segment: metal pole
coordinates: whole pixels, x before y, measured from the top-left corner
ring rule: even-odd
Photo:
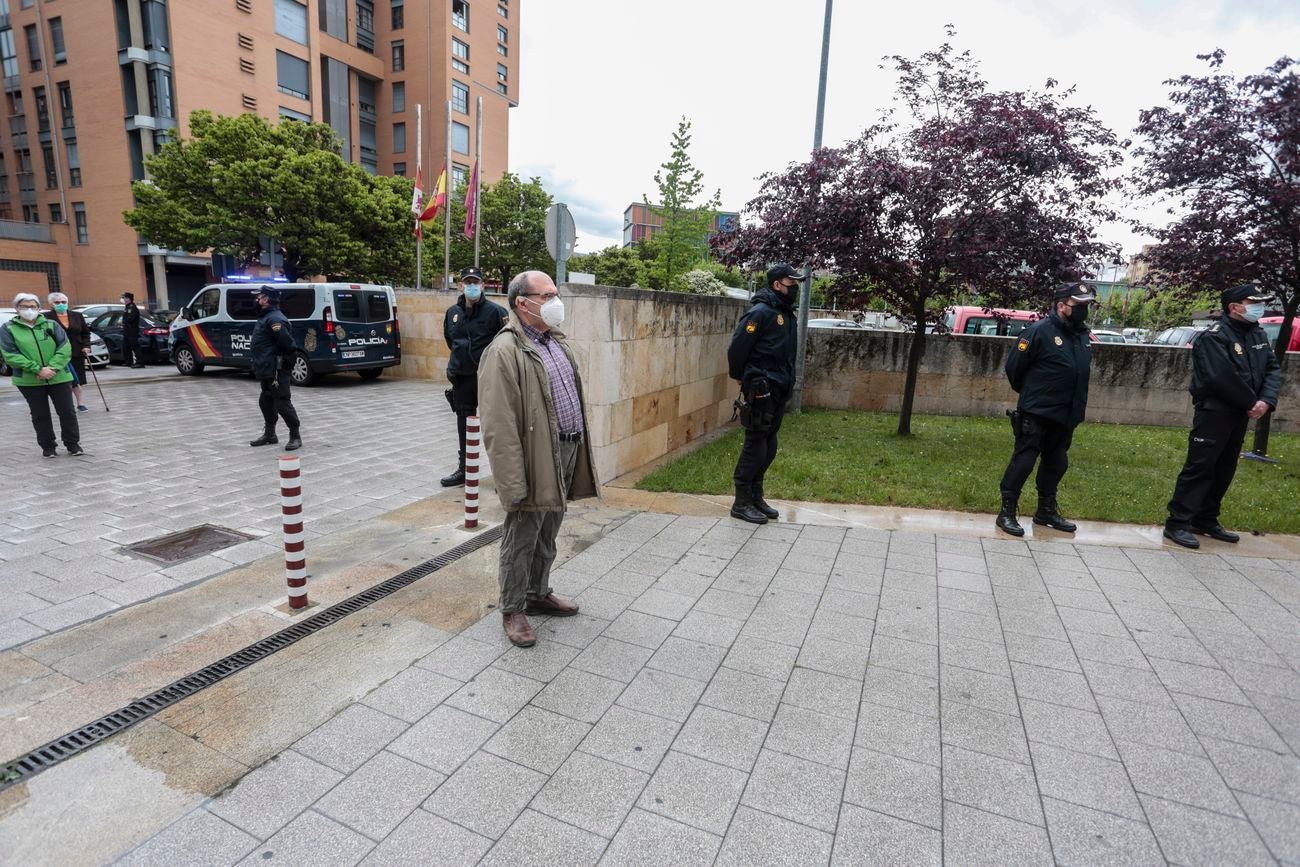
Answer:
[[[416,109],[417,123],[417,146],[416,150],[417,160],[417,182],[422,184],[422,104],[417,103]],[[419,213],[415,214],[416,222],[416,228],[420,230],[417,236],[417,261],[416,288],[418,292],[422,289],[422,230]],[[423,210],[423,195],[418,208]]]
[[[483,110],[483,98],[479,95],[476,99],[476,156],[473,171],[473,179],[476,188],[474,192],[475,211],[474,232],[474,264],[475,268],[480,268],[480,232],[481,226],[482,156]]]
[[[306,584],[307,574],[305,559],[305,540],[303,518],[300,457],[287,455],[279,457],[279,469],[285,563],[289,605],[291,609],[305,608],[308,604]]]
[[[807,323],[809,315],[812,278],[812,270],[810,264],[805,264],[799,303],[799,314],[797,326],[797,339],[796,379],[790,403],[791,410],[797,412],[801,410],[802,393],[804,384],[807,348]],[[826,0],[824,22],[813,147],[814,153],[822,147],[823,127],[833,0]]]
[[[450,257],[452,200],[453,195],[452,182],[452,103],[450,99],[446,101],[446,154],[445,171],[447,172],[444,203],[445,212],[444,225],[445,230],[444,247],[444,269],[442,286],[444,290],[451,290],[450,275]]]

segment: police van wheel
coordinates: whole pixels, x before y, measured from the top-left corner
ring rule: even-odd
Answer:
[[[384,368],[370,368],[357,371],[363,380],[370,381],[379,378],[383,372]]]
[[[177,369],[182,375],[193,376],[202,373],[204,365],[200,363],[191,348],[182,344],[176,350],[174,357],[174,363]]]
[[[305,354],[300,352],[294,354],[290,370],[290,378],[292,385],[302,387],[311,385],[316,378],[316,374],[312,369],[309,360]]]

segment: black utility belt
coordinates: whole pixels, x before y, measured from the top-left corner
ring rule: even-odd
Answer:
[[[581,443],[583,439],[583,432],[579,431],[580,432],[568,433],[559,433],[558,435],[560,442]]]

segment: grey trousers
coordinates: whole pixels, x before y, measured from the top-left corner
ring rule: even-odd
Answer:
[[[516,510],[506,514],[499,563],[500,609],[503,615],[524,611],[529,598],[543,598],[550,593],[549,578],[551,567],[557,554],[556,540],[564,515],[564,511],[542,512]],[[560,455],[565,499],[572,483],[580,443],[560,442]]]

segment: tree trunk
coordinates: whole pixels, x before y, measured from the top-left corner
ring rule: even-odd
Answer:
[[[1286,360],[1286,354],[1291,332],[1295,325],[1296,308],[1300,305],[1300,292],[1296,292],[1284,311],[1284,318],[1274,348],[1275,354],[1280,364],[1284,364]],[[1271,411],[1256,421],[1252,450],[1253,455],[1266,456],[1271,424]]]
[[[925,325],[924,298],[914,305],[913,313],[916,319],[908,355],[904,391],[897,432],[901,436],[911,436],[911,420],[916,382],[920,363],[924,353],[926,336]]]

